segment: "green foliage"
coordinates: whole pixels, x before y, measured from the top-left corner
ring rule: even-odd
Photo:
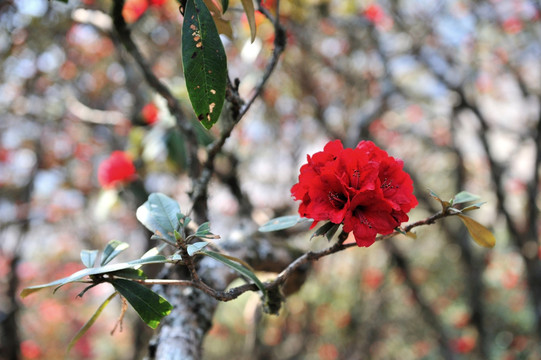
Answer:
[[[270,220],[257,229],[261,232],[269,232],[283,230],[294,226],[300,223],[310,222],[314,221],[306,218],[302,218],[298,215],[289,215],[275,218]]]
[[[162,318],[170,313],[173,307],[167,300],[146,287],[130,280],[122,279],[114,279],[110,281],[114,287],[128,302],[134,309],[145,323],[150,327],[154,329],[158,326]]]
[[[205,242],[196,242],[198,243],[191,244],[187,246],[187,252],[189,256],[193,256],[195,254],[199,252],[205,247],[209,245],[209,243]]]
[[[104,249],[101,259],[100,265],[103,266],[107,264],[123,251],[127,249],[129,246],[129,244],[125,242],[122,242],[118,240],[111,240],[106,246]]]
[[[149,230],[155,234],[155,238],[160,239],[174,245],[176,244],[176,239],[174,233],[177,229],[179,224],[179,220],[178,215],[181,214],[180,207],[176,201],[161,193],[152,193],[146,202],[137,209],[136,214],[137,219]]]
[[[341,224],[335,224],[329,221],[320,227],[314,232],[310,238],[311,239],[318,236],[326,236],[326,238],[330,241],[335,234],[338,229],[340,225]]]
[[[466,191],[461,191],[453,197],[453,199],[449,202],[453,205],[460,204],[468,202],[476,201],[480,199],[481,198],[477,195],[472,194]]]
[[[229,256],[225,256],[222,254],[207,250],[202,250],[199,252],[220,262],[241,274],[245,276],[254,282],[257,287],[261,290],[266,300],[266,294],[267,292],[263,284],[259,279],[254,273],[252,269],[249,269],[248,265],[239,259]]]
[[[98,253],[98,250],[82,250],[80,253],[80,257],[83,264],[88,268],[94,267]]]
[[[67,348],[66,353],[68,353],[75,344],[90,328],[95,322],[99,316],[105,308],[111,301],[114,297],[118,295],[116,291],[108,297],[98,308],[91,317],[75,335],[71,340]]]
[[[108,265],[94,268],[88,268],[78,271],[67,277],[45,284],[28,287],[22,290],[21,295],[23,298],[42,289],[55,286],[60,287],[69,283],[79,282],[84,278],[99,275],[111,274],[129,268],[135,268],[142,265],[157,263],[163,263],[168,262],[167,258],[160,255],[156,255],[128,262]]]
[[[205,128],[209,129],[217,122],[224,103],[227,77],[227,64],[225,51],[212,16],[202,0],[187,0],[184,13],[184,19],[182,33],[182,58],[187,89],[192,106],[198,119]]]

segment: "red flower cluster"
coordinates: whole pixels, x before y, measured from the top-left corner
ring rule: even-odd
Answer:
[[[100,164],[98,168],[98,180],[101,186],[105,188],[112,188],[119,184],[129,182],[134,180],[136,176],[136,169],[128,155],[122,151],[114,151],[111,155]]]
[[[308,156],[308,163],[300,168],[299,182],[292,187],[291,192],[295,200],[303,200],[298,209],[301,216],[314,219],[315,223],[328,220],[336,224],[343,224],[344,232],[353,232],[357,245],[367,247],[374,243],[377,234],[390,234],[401,223],[408,220],[407,213],[417,205],[417,200],[413,194],[413,186],[411,178],[403,169],[403,162],[390,156],[370,141],[361,141],[355,149],[344,149],[339,139],[328,143],[322,152],[315,153],[312,157]]]

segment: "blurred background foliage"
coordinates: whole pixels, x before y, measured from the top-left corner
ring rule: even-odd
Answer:
[[[280,316],[261,315],[257,294],[244,294],[239,300],[220,305],[205,345],[205,358],[280,359],[538,359],[541,330],[541,277],[539,237],[539,164],[541,160],[541,47],[540,2],[531,0],[380,0],[281,0],[279,19],[287,30],[287,48],[261,97],[237,126],[217,160],[215,177],[208,188],[212,232],[229,237],[241,227],[244,214],[257,224],[297,210],[288,192],[308,154],[319,151],[328,140],[339,138],[350,148],[362,139],[371,139],[394,156],[403,159],[413,179],[420,205],[409,216],[414,221],[436,212],[438,204],[428,196],[427,187],[447,199],[462,189],[478,194],[488,202],[473,216],[494,231],[498,243],[492,251],[476,246],[456,218],[417,230],[417,239],[402,237],[367,248],[352,249],[317,262],[298,291],[289,296]],[[8,359],[59,359],[75,331],[80,328],[110,291],[97,287],[80,300],[77,286],[20,299],[19,289],[65,276],[82,267],[77,256],[82,248],[99,249],[115,237],[132,245],[124,260],[138,257],[152,244],[133,214],[149,192],[160,191],[178,199],[183,210],[190,208],[184,141],[162,99],[146,84],[138,67],[120,45],[109,16],[112,0],[71,0],[65,3],[42,0],[9,0],[0,2],[0,357]],[[135,40],[157,76],[169,86],[188,115],[193,118],[182,75],[180,45],[181,16],[174,0],[128,0],[123,11]],[[258,34],[251,44],[249,25],[238,1],[232,1],[225,18],[232,21],[232,38],[223,37],[231,79],[240,79],[239,94],[246,98],[257,84],[272,53],[274,34],[271,22],[257,12]],[[110,336],[122,305],[115,303],[70,353],[74,359],[129,359],[144,354],[146,331],[130,311],[123,327]],[[125,150],[136,163],[136,181],[113,189],[102,189],[97,180],[97,166],[115,150]],[[304,229],[280,233],[280,241],[305,250],[326,246],[324,239],[308,241],[310,233]],[[205,156],[204,146],[220,133],[220,123],[209,132],[198,130],[201,158]],[[273,12],[277,0],[262,0],[262,6]]]

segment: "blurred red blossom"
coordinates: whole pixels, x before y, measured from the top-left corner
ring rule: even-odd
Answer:
[[[21,341],[20,348],[21,354],[23,358],[28,359],[39,359],[42,355],[42,351],[38,344],[31,340],[26,340],[22,342]]]
[[[132,23],[139,19],[143,13],[148,9],[149,4],[147,0],[127,0],[124,5],[122,13],[123,16],[128,23]]]
[[[375,4],[370,4],[364,11],[364,15],[367,19],[368,20],[374,24],[378,24],[382,22],[385,19],[386,15],[384,11],[379,5]]]
[[[344,149],[339,139],[328,143],[322,152],[318,152],[307,158],[308,162],[300,168],[299,182],[292,187],[291,192],[294,199],[302,201],[298,211],[301,216],[314,219],[313,227],[320,221],[330,221],[336,224],[343,223],[345,232],[353,232],[358,246],[366,247],[373,244],[377,234],[389,234],[403,222],[409,220],[407,213],[417,205],[417,200],[413,194],[413,185],[410,176],[402,170],[403,162],[390,156],[370,141],[361,141],[355,149]]]
[[[119,185],[133,181],[136,176],[136,170],[129,156],[124,151],[114,151],[111,155],[100,164],[98,170],[98,181],[103,188],[112,188]]]
[[[474,337],[465,335],[453,340],[452,343],[453,349],[457,352],[461,354],[465,354],[469,353],[475,348],[476,344],[476,340]]]
[[[143,120],[146,124],[151,125],[153,124],[158,120],[159,110],[155,104],[153,103],[148,103],[142,108],[141,113]]]

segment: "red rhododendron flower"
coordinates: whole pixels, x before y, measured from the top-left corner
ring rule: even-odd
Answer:
[[[336,224],[343,224],[344,232],[353,232],[358,246],[369,246],[374,243],[377,234],[390,234],[403,222],[409,220],[407,213],[418,204],[413,192],[412,178],[403,170],[403,162],[390,156],[370,141],[361,141],[355,149],[344,149],[340,140],[328,142],[323,151],[307,157],[308,162],[300,168],[299,182],[292,187],[291,192],[294,199],[302,201],[299,207],[299,215],[316,220],[312,227],[319,221],[330,221]]]
[[[111,188],[123,183],[126,183],[134,180],[136,176],[136,170],[129,156],[124,151],[114,151],[110,156],[99,165],[98,170],[98,180],[102,187],[107,188]]]

